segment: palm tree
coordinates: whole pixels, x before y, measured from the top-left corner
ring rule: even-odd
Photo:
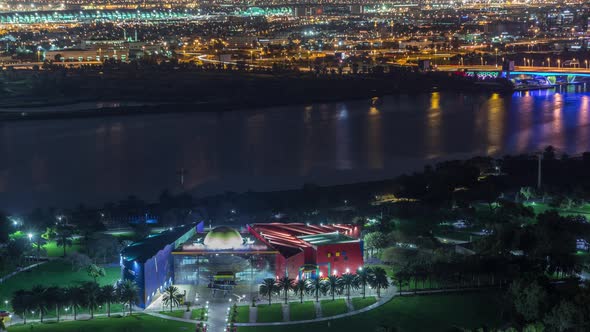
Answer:
[[[107,307],[107,317],[110,317],[110,309],[111,303],[116,302],[118,299],[116,291],[116,288],[112,285],[106,285],[101,288],[100,293],[100,299],[102,303],[106,303]]]
[[[77,318],[77,309],[81,307],[84,303],[85,302],[84,293],[80,287],[73,286],[66,289],[66,297],[67,301],[72,308],[74,316],[74,320],[78,319]]]
[[[82,289],[84,294],[85,304],[88,308],[90,312],[91,318],[92,320],[94,317],[94,310],[99,306],[100,302],[100,286],[95,282],[87,282],[83,284]]]
[[[268,300],[270,306],[271,303],[271,298],[273,294],[277,292],[277,288],[278,288],[276,281],[274,278],[266,278],[260,286],[259,293],[264,296],[268,296]]]
[[[372,281],[372,286],[376,289],[378,297],[380,297],[380,290],[383,289],[387,289],[389,286],[389,281],[386,272],[383,268],[379,267],[375,267],[373,270],[374,276],[373,283]]]
[[[47,300],[45,292],[46,292],[46,288],[45,287],[40,285],[36,285],[31,289],[31,293],[33,304],[33,308],[39,312],[40,316],[40,321],[43,322],[44,316],[47,310],[47,305],[46,300]]]
[[[285,275],[281,278],[279,280],[278,284],[278,288],[283,291],[284,295],[285,304],[289,303],[288,302],[288,292],[293,289],[294,284],[294,280],[290,278]]]
[[[373,270],[369,267],[365,267],[367,268],[359,268],[357,271],[357,277],[358,283],[362,289],[363,300],[366,296],[366,287],[368,283],[369,285],[373,277]]]
[[[350,296],[351,288],[357,288],[358,284],[357,276],[349,273],[346,273],[341,276],[340,281],[342,287],[346,289],[346,295],[348,300],[350,300]]]
[[[11,305],[14,311],[21,314],[25,325],[26,325],[26,321],[27,317],[26,315],[27,311],[31,309],[33,305],[32,297],[30,291],[26,291],[21,289],[14,292],[11,301]]]
[[[67,256],[66,255],[66,247],[70,247],[73,245],[72,236],[72,232],[70,228],[65,226],[61,226],[60,229],[57,230],[57,234],[56,243],[58,247],[63,247],[63,257]]]
[[[54,286],[46,289],[45,294],[44,292],[45,298],[45,302],[48,307],[55,307],[56,317],[58,323],[60,320],[60,310],[62,305],[64,301],[64,290],[58,287]]]
[[[125,303],[129,305],[129,315],[132,316],[132,306],[137,302],[138,298],[138,288],[136,284],[130,280],[125,280],[119,287],[119,291],[121,300]]]
[[[307,280],[300,278],[302,279],[298,279],[296,283],[294,284],[293,289],[296,295],[299,294],[300,298],[300,303],[302,303],[304,294],[306,292],[309,290],[309,286],[308,282],[305,281]]]
[[[178,288],[172,285],[170,285],[164,289],[163,302],[165,305],[169,305],[170,309],[170,313],[172,310],[173,305],[176,306],[180,306],[182,294],[180,293]]]
[[[327,278],[327,282],[326,283],[332,296],[332,299],[334,302],[335,298],[335,293],[342,288],[341,287],[341,279],[339,278],[335,275],[332,275]]]
[[[318,277],[312,279],[308,279],[308,286],[311,291],[315,293],[316,302],[320,301],[319,300],[319,294],[322,288],[323,281]]]

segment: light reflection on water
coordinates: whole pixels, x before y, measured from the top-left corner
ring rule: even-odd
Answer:
[[[444,92],[437,92],[414,95],[390,96],[370,101],[365,100],[218,113],[208,112],[145,116],[0,123],[0,209],[28,208],[40,206],[103,202],[121,199],[131,193],[153,200],[163,188],[180,190],[178,170],[185,168],[185,188],[203,194],[233,190],[269,190],[300,187],[305,182],[330,184],[379,179],[422,168],[424,164],[438,160],[488,154],[496,156],[536,151],[553,144],[560,153],[577,154],[590,148],[590,94],[578,86],[552,90],[523,92],[512,95],[490,94],[469,95]]]

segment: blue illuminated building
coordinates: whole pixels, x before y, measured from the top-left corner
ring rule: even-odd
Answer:
[[[196,233],[197,228],[203,228],[203,222],[200,223],[176,227],[158,234],[154,234],[123,249],[121,253],[120,263],[121,267],[121,279],[133,281],[139,287],[139,301],[138,305],[143,308],[148,306],[161,294],[163,289],[172,283],[174,279],[174,272],[173,261],[171,258],[171,253],[174,249]]]

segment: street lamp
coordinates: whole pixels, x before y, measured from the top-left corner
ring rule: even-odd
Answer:
[[[586,69],[588,69],[589,68],[588,64],[588,60],[583,61],[585,62]]]
[[[560,62],[561,63],[560,59],[557,59],[557,64],[558,66],[556,67],[561,68]]]
[[[547,67],[551,67],[551,64],[549,56],[547,59]]]
[[[523,66],[527,66],[526,65],[527,60],[525,56],[523,59]]]
[[[498,66],[498,48],[495,48],[495,65],[497,69]]]
[[[29,240],[32,240],[33,234],[32,233],[28,233],[27,235]]]

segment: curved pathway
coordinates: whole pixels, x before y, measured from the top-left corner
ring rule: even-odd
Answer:
[[[351,316],[372,310],[386,303],[393,298],[396,294],[395,287],[391,287],[391,289],[382,297],[375,303],[361,309],[355,311],[351,311],[346,313],[337,315],[307,320],[290,321],[282,322],[260,323],[234,323],[235,326],[274,326],[289,325],[310,323],[317,322],[325,321],[347,317]]]

